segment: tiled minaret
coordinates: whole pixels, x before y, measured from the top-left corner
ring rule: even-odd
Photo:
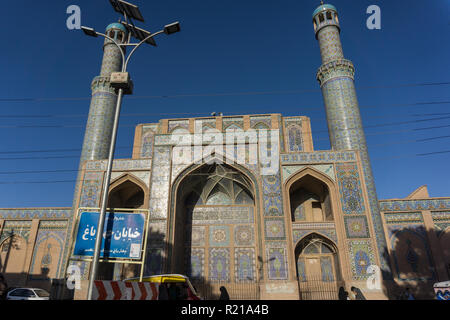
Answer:
[[[80,165],[87,160],[94,160],[107,159],[111,137],[117,96],[114,89],[110,85],[110,76],[112,72],[120,72],[122,67],[122,59],[120,50],[114,43],[107,39],[105,39],[103,50],[104,52],[100,75],[94,78],[91,85],[92,95],[90,107],[80,161]],[[126,40],[127,32],[126,28],[120,23],[111,23],[106,30],[106,34],[119,43],[123,43]]]
[[[100,75],[94,78],[91,84],[92,95],[88,117],[76,181],[72,208],[75,208],[80,195],[83,177],[81,171],[84,162],[88,160],[100,160],[108,158],[109,148],[111,140],[117,96],[116,92],[110,85],[110,76],[112,72],[120,72],[122,68],[122,56],[118,47],[112,41],[105,38],[103,49],[104,53],[102,63]],[[106,35],[113,39],[118,43],[125,43],[127,39],[127,29],[120,23],[112,23],[106,27]],[[69,259],[66,259],[64,270],[66,270]],[[69,258],[71,254],[69,251],[65,253]],[[76,216],[76,212],[72,213]]]
[[[318,70],[317,77],[321,87],[326,111],[331,145],[334,150],[358,150],[362,159],[363,172],[368,193],[369,202],[379,255],[382,269],[385,273],[386,278],[389,278],[390,270],[388,258],[386,258],[387,246],[382,227],[382,223],[375,186],[359,109],[354,83],[354,74],[355,70],[352,62],[344,58],[340,37],[340,27],[337,10],[334,6],[322,3],[313,13],[313,21],[315,34],[320,46],[322,65]]]

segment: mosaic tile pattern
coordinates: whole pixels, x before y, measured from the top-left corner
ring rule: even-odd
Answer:
[[[99,207],[100,205],[101,190],[103,182],[103,172],[86,172],[84,178],[83,185],[81,191],[79,207]]]
[[[346,230],[347,238],[368,238],[370,237],[367,219],[365,216],[352,216],[350,217],[344,217],[344,222]]]
[[[151,170],[151,166],[152,162],[151,159],[117,159],[113,161],[112,170],[116,171],[123,170],[121,171],[138,170]],[[86,161],[86,170],[88,171],[92,170],[97,171],[106,171],[107,160],[97,160],[93,161]]]
[[[9,220],[5,221],[1,230],[0,239],[0,244],[7,238],[11,237],[13,235],[17,235],[26,240],[27,242],[30,235],[32,222],[30,221],[16,220],[14,221]]]
[[[285,226],[284,219],[266,219],[264,220],[265,228],[265,239],[268,240],[283,240],[286,238],[285,233]]]
[[[149,208],[151,213],[152,218],[166,218],[168,210],[168,200],[170,176],[170,148],[166,147],[157,147],[154,154],[153,163],[151,182],[150,200],[150,204]]]
[[[354,240],[349,242],[350,258],[351,264],[352,276],[354,280],[365,280],[370,276],[367,272],[367,268],[371,265],[375,263],[374,255],[372,247],[369,241],[361,240]]]
[[[66,218],[70,219],[72,216],[72,212],[71,208],[32,208],[28,209],[0,209],[0,219],[40,219],[49,218],[53,219],[54,218],[58,219]]]
[[[339,190],[341,197],[342,209],[344,214],[364,214],[364,201],[362,195],[362,190],[359,176],[356,163],[352,163],[348,164],[336,164],[336,173],[339,184]]]
[[[271,129],[272,126],[271,121],[271,117],[269,116],[250,116],[250,127],[257,130],[266,130]]]
[[[209,129],[216,129],[216,122],[215,118],[210,118],[212,119],[196,119],[194,123],[195,132],[198,133],[204,132]]]
[[[140,157],[143,158],[151,158],[153,155],[153,149],[155,132],[152,130],[148,129],[144,131],[144,127],[143,129],[141,146],[141,150]]]
[[[249,206],[250,207],[224,207],[219,210],[212,207],[197,207],[193,210],[188,211],[188,215],[192,215],[192,224],[233,224],[237,224],[254,223],[254,211],[253,207]]]
[[[328,176],[331,180],[336,181],[336,179],[334,169],[334,165],[330,164],[325,164],[321,165],[299,165],[283,166],[282,168],[282,172],[283,182],[286,182],[291,176],[304,169],[309,167],[314,169]]]
[[[206,227],[204,226],[192,226],[191,229],[191,245],[194,246],[205,246],[206,244]]]
[[[450,221],[450,211],[434,211],[436,212],[431,212],[431,214],[433,221],[437,222],[438,221]]]
[[[229,246],[230,244],[230,231],[229,226],[210,226],[209,229],[209,245],[211,246],[218,247]]]
[[[230,248],[209,248],[209,281],[230,281]]]
[[[317,36],[319,43],[322,60],[324,64],[331,61],[343,58],[343,53],[340,39],[339,30],[336,26],[329,26],[320,30]]]
[[[189,131],[189,120],[169,120],[168,127],[168,132],[170,133],[177,129],[184,129]]]
[[[421,200],[380,200],[380,210],[384,212],[391,211],[400,211],[423,210],[439,210],[441,209],[446,210],[450,210],[450,198],[443,199]]]
[[[253,246],[255,243],[254,227],[251,225],[238,225],[234,227],[234,245],[237,246]]]
[[[251,282],[256,280],[256,269],[255,256],[255,252],[254,248],[235,248],[235,259],[234,257],[235,264],[235,282]]]
[[[387,224],[404,223],[418,223],[423,222],[423,218],[422,213],[418,212],[409,212],[403,213],[399,212],[397,213],[386,213],[384,214],[385,220]]]
[[[244,129],[244,124],[243,117],[224,117],[222,121],[223,123],[223,130],[232,129]]]
[[[35,249],[33,252],[32,259],[30,267],[29,278],[34,280],[43,279],[41,274],[41,268],[50,266],[53,260],[57,261],[56,270],[50,270],[48,277],[52,278],[57,276],[62,272],[61,267],[62,266],[64,257],[63,252],[65,244],[67,240],[67,221],[41,221],[39,225],[38,233],[36,238]],[[57,243],[59,247],[55,248],[48,244],[48,252],[42,257],[42,261],[36,261],[36,254],[43,243],[44,246],[49,239],[54,239]],[[52,257],[52,253],[57,255]],[[37,272],[34,272],[36,268]]]
[[[205,277],[204,271],[205,261],[205,249],[203,248],[193,248],[190,250],[188,268],[187,273],[190,278],[195,279],[201,279]]]
[[[356,161],[356,156],[354,151],[316,151],[314,152],[304,152],[296,154],[295,153],[289,154],[282,154],[280,158],[281,158],[281,165],[304,164],[314,164],[336,162],[352,162]]]
[[[286,131],[287,138],[288,152],[298,152],[303,150],[302,124],[301,119],[302,118],[288,118],[284,117],[284,123]]]
[[[286,249],[283,247],[279,248],[274,247],[266,249],[267,253],[268,275],[269,280],[286,280],[288,277],[288,272],[286,254]]]
[[[337,244],[338,240],[337,239],[337,235],[335,229],[309,229],[295,230],[294,228],[293,233],[293,244],[295,245],[301,241],[304,237],[312,233],[316,233],[325,237],[331,240],[335,243]]]

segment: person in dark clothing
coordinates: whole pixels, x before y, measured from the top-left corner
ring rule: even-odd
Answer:
[[[3,275],[4,274],[0,274],[0,300],[4,300],[6,297],[8,287],[5,279]]]
[[[339,293],[338,294],[339,300],[349,300],[349,295],[347,291],[345,291],[344,287],[340,287],[339,289]]]
[[[221,294],[220,295],[219,300],[230,300],[227,290],[224,286],[221,286],[220,289]]]
[[[360,289],[355,287],[351,287],[351,290],[355,296],[355,300],[366,300],[365,296],[362,293]]]

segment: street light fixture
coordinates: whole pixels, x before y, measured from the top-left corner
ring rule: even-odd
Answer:
[[[96,32],[93,28],[85,27],[86,26],[81,26],[81,28],[84,33],[89,36],[96,37],[97,37],[97,33]]]
[[[153,37],[163,33],[169,35],[180,31],[180,26],[178,21],[164,26],[164,29],[154,33],[151,33],[126,22],[121,22],[136,39],[141,41],[138,43],[129,43],[130,38],[124,43],[119,43],[105,34],[97,32],[92,28],[83,26],[81,28],[86,35],[94,37],[101,36],[109,40],[119,48],[122,56],[122,68],[121,72],[115,72],[111,74],[110,81],[111,86],[117,89],[118,93],[113,125],[106,172],[105,181],[102,192],[102,199],[94,252],[88,290],[88,300],[92,300],[94,281],[97,275],[105,219],[109,185],[110,184],[113,158],[114,155],[122,100],[124,94],[132,94],[133,84],[126,70],[130,59],[134,53],[143,43],[147,43],[156,46]],[[110,0],[115,10],[124,14],[125,18],[132,18],[143,21],[142,17],[137,6],[133,5],[121,0]],[[132,46],[134,47],[126,58],[123,48],[127,46]]]
[[[164,32],[168,35],[175,33],[180,31],[180,26],[179,22],[174,22],[174,23],[166,25],[164,28]]]

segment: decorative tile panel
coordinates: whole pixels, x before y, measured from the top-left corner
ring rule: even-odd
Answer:
[[[237,246],[253,246],[255,243],[254,227],[251,225],[238,225],[234,227],[234,245]]]
[[[380,210],[385,212],[390,211],[402,211],[425,210],[439,210],[441,209],[446,210],[450,209],[450,198],[446,198],[442,199],[418,200],[380,200]]]
[[[317,151],[313,152],[304,152],[285,154],[281,154],[281,165],[304,164],[311,164],[341,162],[352,162],[356,161],[356,155],[354,151]]]
[[[352,274],[354,280],[365,280],[371,275],[367,273],[367,268],[371,265],[375,264],[375,260],[373,250],[371,245],[369,241],[363,240],[354,240],[349,242],[350,258]]]
[[[368,238],[370,237],[367,219],[365,216],[347,216],[345,217],[344,218],[344,222],[346,230],[347,238]]]
[[[253,207],[232,207],[229,206],[225,207],[220,207],[219,211],[216,207],[195,207],[194,211],[188,209],[188,215],[192,215],[192,224],[233,224],[237,224],[254,223],[254,211]]]
[[[80,200],[79,207],[99,207],[100,198],[101,190],[103,182],[103,172],[86,172],[84,177]]]
[[[209,281],[230,281],[230,248],[209,248]]]
[[[209,229],[209,245],[212,246],[216,247],[229,246],[230,244],[230,233],[229,226],[210,226]]]
[[[268,275],[269,280],[286,280],[288,277],[288,272],[286,254],[286,249],[283,247],[280,248],[272,247],[266,249],[267,253]]]
[[[268,240],[283,240],[286,238],[285,233],[285,228],[284,219],[266,219],[264,220],[265,228],[265,239]]]
[[[347,164],[336,164],[336,173],[339,184],[339,190],[341,197],[342,209],[345,214],[363,214],[365,210],[364,207],[364,201],[362,195],[362,190],[359,176],[356,163],[351,163]]]
[[[255,248],[235,248],[235,278],[236,282],[251,282],[256,280],[256,273]]]

